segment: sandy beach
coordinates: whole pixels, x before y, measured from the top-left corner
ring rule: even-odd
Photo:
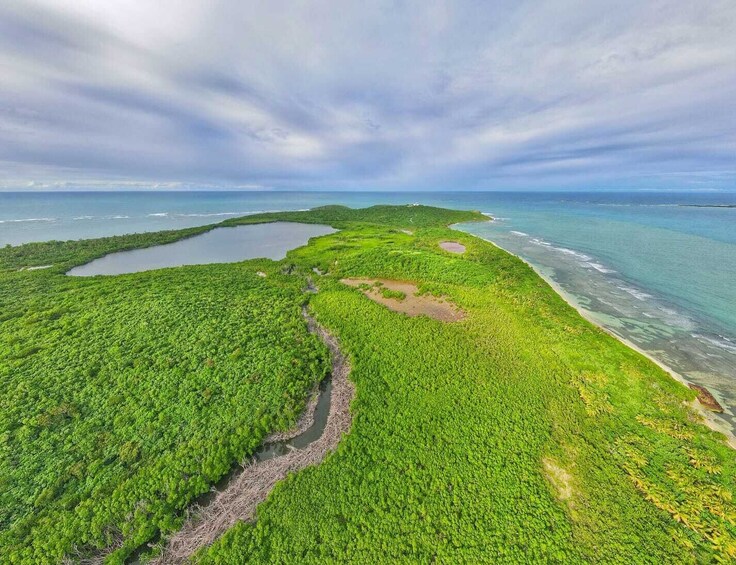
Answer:
[[[665,371],[675,380],[688,387],[693,383],[662,361],[629,340],[617,334],[604,326],[599,318],[592,312],[581,306],[576,300],[545,273],[518,255],[504,249],[491,240],[483,239],[488,242],[512,255],[522,261],[535,271],[546,283],[550,285],[561,298],[587,320],[624,344],[644,356]],[[696,399],[689,405],[702,419],[703,423],[713,430],[722,434],[727,444],[736,450],[736,435],[727,421],[712,411],[707,409]]]

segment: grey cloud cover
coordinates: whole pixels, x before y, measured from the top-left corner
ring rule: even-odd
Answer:
[[[0,7],[0,188],[198,186],[348,189],[679,188],[736,188],[736,1],[510,2],[295,2],[79,0],[7,0]]]

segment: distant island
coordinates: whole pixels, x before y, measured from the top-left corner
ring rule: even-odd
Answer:
[[[679,204],[677,206],[684,207],[707,208],[736,208],[736,204]]]
[[[6,563],[29,563],[85,560],[222,563],[387,562],[707,562],[736,560],[736,458],[724,435],[707,427],[703,414],[721,408],[703,387],[694,390],[584,318],[523,261],[486,241],[450,228],[455,223],[488,221],[482,213],[409,205],[355,209],[331,205],[306,211],[257,214],[197,228],[76,241],[33,243],[0,249],[0,374],[3,381],[0,474],[0,553]],[[184,266],[111,276],[69,277],[68,271],[112,253],[186,241],[216,229],[275,222],[317,224],[335,228],[288,252],[285,259]]]

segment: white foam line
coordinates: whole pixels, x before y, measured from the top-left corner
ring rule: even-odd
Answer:
[[[642,301],[653,298],[653,296],[649,294],[628,286],[621,285],[617,287],[626,292],[632,296]]]
[[[20,219],[0,220],[0,224],[5,223],[10,223],[33,222],[51,222],[56,221],[56,218],[28,218],[24,219]]]
[[[208,217],[229,216],[233,216],[251,214],[247,212],[246,213],[236,212],[223,212],[221,213],[199,213],[179,214],[175,214],[176,216],[181,217]]]
[[[585,262],[591,261],[593,258],[582,253],[567,248],[561,247],[554,247],[559,251],[565,254],[572,256]]]
[[[711,337],[696,333],[692,333],[691,336],[702,341],[704,341],[721,349],[728,351],[732,353],[736,353],[736,343],[729,339],[723,336],[719,336],[716,338]]]
[[[616,272],[615,270],[609,269],[599,263],[591,262],[587,262],[586,264],[598,271],[605,274],[611,274]]]

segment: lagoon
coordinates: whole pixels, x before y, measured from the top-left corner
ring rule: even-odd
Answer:
[[[113,253],[72,269],[67,274],[73,276],[119,275],[177,266],[219,263],[228,263],[257,258],[283,259],[288,251],[306,244],[310,238],[334,233],[336,230],[328,226],[285,222],[272,222],[272,223],[216,228],[208,232],[172,243],[145,248]]]

